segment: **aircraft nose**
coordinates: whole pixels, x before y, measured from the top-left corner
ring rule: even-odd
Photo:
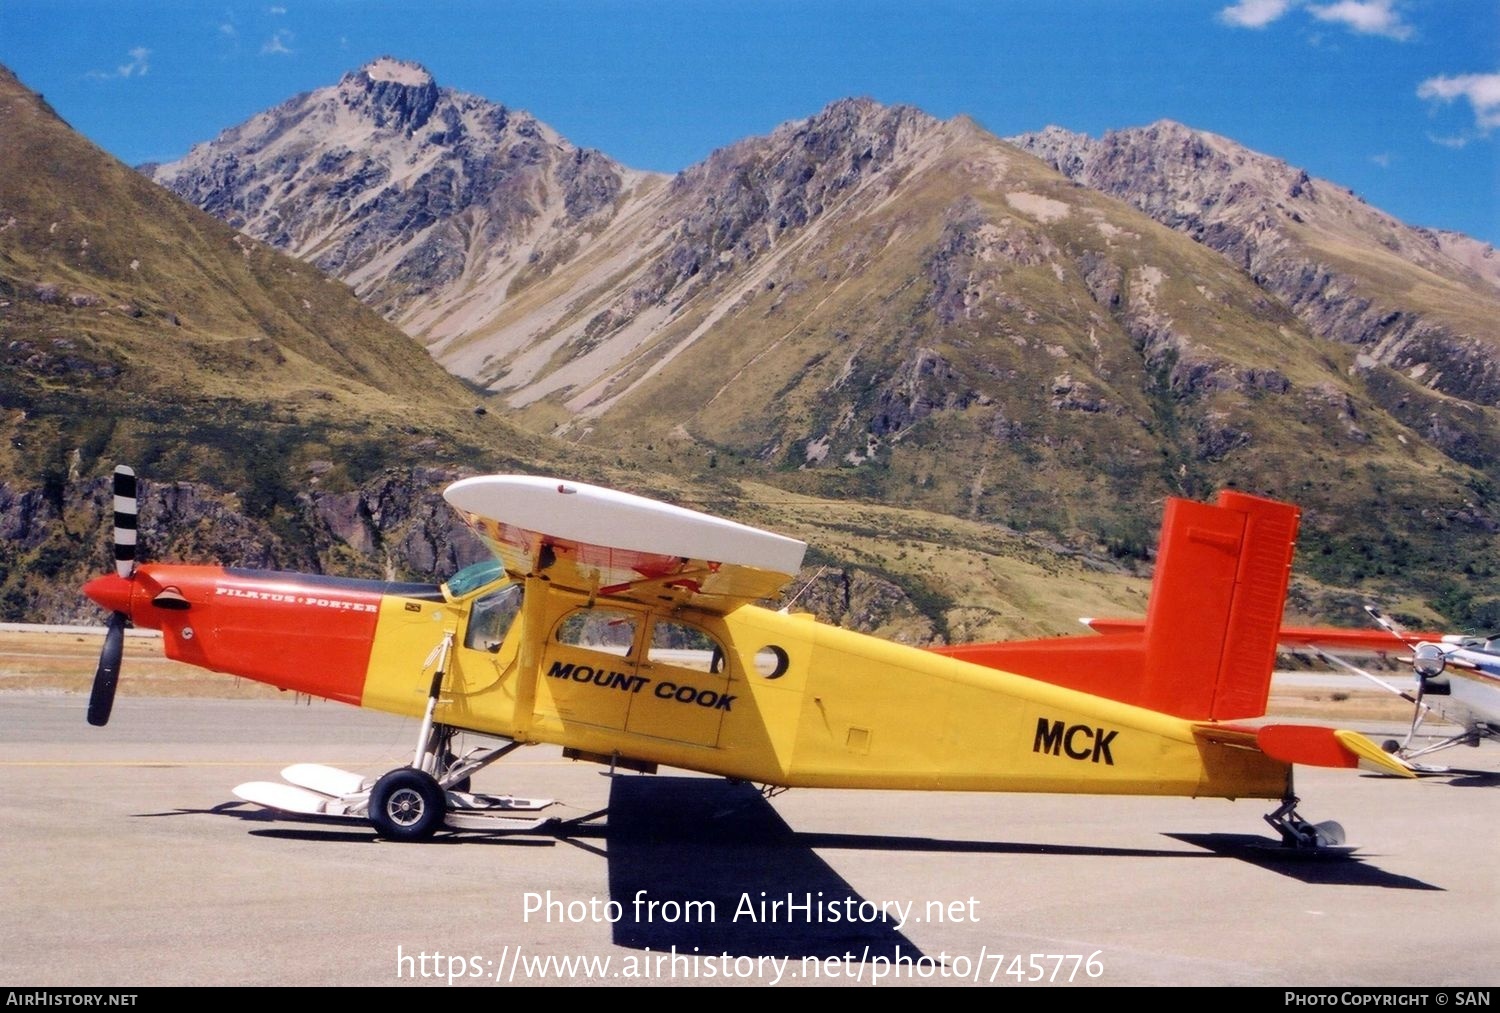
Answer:
[[[87,582],[82,589],[85,595],[101,607],[109,611],[125,613],[128,617],[131,611],[131,599],[134,587],[131,581],[113,572]]]

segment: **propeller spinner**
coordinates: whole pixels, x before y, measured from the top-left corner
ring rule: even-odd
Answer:
[[[114,516],[113,552],[116,574],[92,581],[85,589],[91,598],[112,610],[107,624],[105,640],[92,687],[87,717],[90,725],[105,726],[111,715],[122,659],[124,631],[130,617],[128,613],[136,558],[138,523],[137,479],[132,468],[118,465],[113,478]]]

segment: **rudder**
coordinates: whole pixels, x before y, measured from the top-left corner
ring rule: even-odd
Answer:
[[[1265,714],[1300,512],[1294,505],[1233,492],[1222,492],[1214,505],[1170,499],[1164,517],[1155,578],[1145,626],[1143,679],[1137,704],[1190,719],[1231,720]]]

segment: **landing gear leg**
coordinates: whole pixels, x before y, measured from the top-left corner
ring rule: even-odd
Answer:
[[[410,841],[426,839],[445,824],[452,829],[478,829],[493,832],[513,832],[536,829],[544,821],[538,820],[523,823],[495,819],[508,813],[533,811],[550,806],[552,801],[470,794],[466,789],[473,774],[521,747],[521,742],[507,741],[494,748],[472,750],[463,757],[453,757],[447,748],[456,730],[442,723],[424,727],[422,758],[423,767],[409,766],[391,770],[378,780],[368,794],[368,816],[382,836],[393,840]]]
[[[1410,739],[1399,755],[1404,759],[1409,760],[1457,745],[1478,746],[1482,737],[1480,732],[1474,729],[1469,729],[1461,733],[1449,737],[1428,745],[1420,749],[1409,751]]]
[[[1284,847],[1301,851],[1312,851],[1336,848],[1345,843],[1345,834],[1341,825],[1333,820],[1316,824],[1310,823],[1295,810],[1301,800],[1291,791],[1290,785],[1280,807],[1263,817],[1281,836]]]
[[[369,789],[367,815],[380,834],[386,838],[403,841],[424,840],[445,825],[451,829],[477,829],[492,832],[522,832],[536,829],[546,821],[505,819],[506,814],[544,809],[553,801],[470,794],[471,776],[523,745],[509,740],[494,748],[477,748],[460,757],[453,752],[452,745],[457,729],[435,719],[454,637],[449,632],[425,663],[436,663],[411,765],[387,772]],[[350,815],[358,814],[357,802],[351,802]]]

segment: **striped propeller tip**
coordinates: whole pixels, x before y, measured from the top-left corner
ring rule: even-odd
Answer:
[[[113,479],[114,517],[114,556],[117,574],[128,579],[133,573],[135,565],[138,530],[137,480],[134,470],[127,466],[116,466]]]

